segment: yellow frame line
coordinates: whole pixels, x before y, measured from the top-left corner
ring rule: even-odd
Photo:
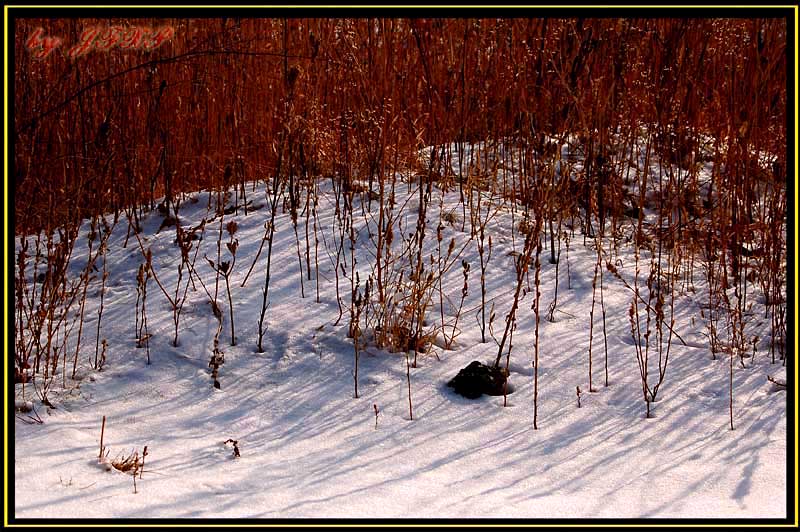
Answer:
[[[95,8],[99,9],[118,8],[174,8],[203,7],[224,9],[233,8],[341,8],[350,9],[367,8],[374,9],[411,8],[415,9],[446,8],[456,9],[460,7],[475,8],[510,9],[515,8],[569,8],[573,9],[594,8],[636,8],[657,9],[661,8],[680,9],[690,8],[695,9],[711,8],[758,9],[772,9],[797,7],[792,4],[746,5],[733,5],[729,6],[693,4],[679,5],[628,5],[624,4],[594,5],[502,5],[481,5],[477,4],[465,6],[443,5],[336,5],[299,4],[301,5],[209,5],[197,6],[175,5],[74,5],[67,6],[61,5],[22,5],[4,6],[8,8],[22,8],[29,9],[65,7],[74,8]]]
[[[800,8],[794,5],[794,116],[794,182],[795,186],[794,195],[794,257],[795,261],[794,270],[794,305],[795,309],[794,318],[794,353],[796,358],[798,351],[797,327],[798,323],[797,309],[798,293],[798,266],[797,261],[798,239],[797,229],[798,213],[798,137],[798,73],[797,69],[798,63],[798,12]],[[794,518],[794,526],[798,527],[798,500],[798,446],[798,414],[797,410],[798,400],[798,369],[795,357],[794,384],[794,403],[795,407],[794,424],[795,445],[794,452],[795,473],[794,484],[795,495],[794,506],[795,513]]]
[[[8,255],[5,251],[8,247],[9,216],[8,193],[8,122],[7,118],[4,122],[4,211],[3,215],[4,229],[4,251],[3,255],[4,271],[4,293],[8,295]],[[3,483],[4,493],[9,493],[8,476],[9,465],[8,446],[8,435],[9,421],[8,408],[4,408],[4,485]],[[8,47],[4,45],[4,116],[8,117]],[[9,338],[8,319],[8,297],[6,296],[3,313],[4,343]],[[7,362],[4,366],[4,397],[9,397],[9,365]],[[9,6],[4,6],[4,34],[8,37],[8,16]],[[4,525],[8,527],[8,499],[4,496]]]

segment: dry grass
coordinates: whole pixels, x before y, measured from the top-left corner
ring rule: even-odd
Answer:
[[[99,21],[72,19],[20,19],[15,33],[14,173],[15,233],[39,235],[18,245],[15,273],[15,374],[36,377],[43,401],[73,343],[75,306],[81,324],[92,270],[105,265],[105,240],[111,229],[98,213],[111,211],[139,244],[147,270],[173,310],[173,344],[177,346],[181,312],[203,240],[180,239],[180,224],[175,224],[181,254],[175,287],[163,287],[138,236],[138,221],[163,196],[164,231],[178,216],[183,191],[215,190],[221,217],[248,209],[247,191],[256,180],[267,180],[271,210],[265,232],[264,302],[259,322],[258,350],[262,352],[272,240],[279,207],[291,214],[302,290],[312,278],[312,249],[318,290],[320,241],[335,260],[338,323],[348,312],[351,336],[397,352],[428,352],[437,331],[457,333],[458,319],[427,324],[427,314],[444,299],[441,278],[460,255],[441,241],[443,222],[469,233],[480,259],[470,280],[464,265],[464,288],[480,283],[480,339],[492,334],[493,299],[484,282],[492,256],[491,217],[503,202],[521,217],[516,229],[530,242],[520,260],[519,289],[530,265],[538,279],[540,245],[536,233],[550,236],[551,252],[566,233],[581,230],[583,243],[599,250],[594,285],[603,309],[603,253],[615,257],[622,242],[656,251],[670,260],[671,276],[648,293],[657,299],[690,289],[695,270],[703,267],[708,283],[708,329],[711,346],[730,345],[742,363],[752,340],[744,335],[747,297],[758,287],[770,303],[771,353],[785,359],[786,297],[787,18],[615,19],[220,19],[128,20],[125,24],[173,26],[176,38],[152,52],[144,63],[135,53],[94,55],[91,76],[74,75],[76,63],[57,56],[36,62],[23,44],[37,26],[50,35],[79,34],[82,26]],[[378,225],[372,270],[361,291],[354,267],[357,241],[353,224],[368,208]],[[337,190],[332,239],[320,238],[317,216],[317,184],[328,178]],[[88,262],[80,279],[66,278],[78,237],[78,223],[93,216]],[[633,283],[634,311],[655,324],[653,349],[660,350],[665,307],[639,306],[646,277]],[[457,188],[462,204],[429,227],[428,213],[438,191]],[[417,226],[395,235],[397,190],[418,191],[404,212],[417,214]],[[209,261],[226,282],[234,337],[233,301],[227,283],[238,243],[229,229],[231,262]],[[423,251],[432,234],[439,238],[438,263],[429,268]],[[498,356],[511,353],[513,325],[509,319]],[[99,367],[100,315],[95,336],[95,365]],[[581,155],[562,162],[562,145]],[[644,225],[645,208],[659,219],[655,225]],[[143,301],[139,342],[147,335]],[[52,101],[55,80],[64,99]],[[658,181],[642,169],[657,167]],[[118,462],[132,468],[129,454]]]

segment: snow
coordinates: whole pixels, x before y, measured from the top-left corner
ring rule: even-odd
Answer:
[[[18,518],[150,518],[154,517],[319,518],[561,518],[573,517],[778,518],[787,516],[786,394],[767,381],[767,374],[785,381],[786,369],[767,355],[769,327],[761,301],[754,297],[746,333],[761,338],[756,356],[734,366],[734,428],[730,431],[728,401],[729,358],[723,353],[712,359],[700,310],[708,293],[698,267],[695,292],[677,293],[675,326],[687,346],[674,339],[664,382],[647,420],[627,313],[632,293],[606,271],[604,279],[608,334],[608,387],[604,386],[602,326],[599,306],[594,310],[593,393],[588,388],[588,335],[595,253],[576,231],[569,248],[569,289],[565,248],[562,242],[558,304],[553,323],[544,317],[553,296],[555,267],[542,255],[538,429],[533,429],[533,293],[527,293],[520,306],[510,361],[512,395],[469,400],[454,394],[445,383],[472,360],[494,361],[498,347],[490,337],[482,344],[478,322],[480,261],[473,240],[460,256],[471,263],[469,292],[459,324],[456,349],[418,355],[417,367],[410,368],[413,420],[409,419],[406,356],[367,347],[359,362],[359,398],[353,398],[353,343],[347,336],[347,311],[338,326],[334,282],[334,192],[323,182],[318,213],[331,255],[320,237],[320,303],[315,302],[312,229],[312,281],[304,279],[306,298],[300,298],[297,252],[290,216],[278,210],[263,353],[256,352],[266,247],[244,288],[240,285],[260,246],[270,208],[224,217],[237,220],[239,248],[231,280],[238,345],[231,346],[224,282],[220,280],[220,304],[224,317],[220,346],[226,359],[218,374],[222,389],[214,389],[208,365],[217,324],[203,288],[189,289],[176,347],[172,347],[172,309],[152,279],[147,286],[151,365],[135,339],[136,272],[143,259],[133,236],[123,249],[127,226],[124,217],[109,240],[107,284],[101,330],[109,345],[103,371],[91,370],[100,281],[93,282],[86,305],[83,348],[77,380],[56,378],[48,408],[39,402],[30,384],[16,386],[17,401],[32,401],[43,423],[14,422],[14,515]],[[513,251],[521,250],[524,237],[512,232],[511,212],[506,205],[488,224],[494,247],[487,272],[488,297],[496,310],[495,333],[499,337],[514,289]],[[163,218],[154,210],[143,219],[143,243],[152,249],[158,277],[173,293],[180,254],[172,227],[156,232]],[[97,465],[102,416],[109,458],[148,447],[148,455],[135,494],[131,475]],[[458,190],[445,194],[443,211],[453,211],[459,219],[443,227],[443,248],[455,237],[458,251],[469,239],[469,219],[462,233]],[[195,267],[208,288],[214,286],[214,273],[202,257],[215,258],[219,219],[207,225]],[[366,280],[374,251],[365,224],[375,227],[378,214],[363,216],[356,201],[361,280]],[[180,208],[181,224],[195,226],[208,214],[209,192],[198,192]],[[460,299],[463,278],[459,259],[444,278],[446,321]],[[405,204],[404,233],[413,232],[416,221],[416,185],[398,184],[397,213]],[[70,273],[77,276],[85,263],[88,222],[82,226]],[[429,209],[428,248],[434,254],[439,191],[435,189]],[[632,247],[620,248],[621,273],[630,283],[634,273]],[[246,197],[266,204],[263,182]],[[228,439],[237,440],[242,456],[235,459]],[[349,281],[342,279],[342,299],[349,303]],[[428,319],[439,320],[437,296]],[[581,409],[576,405],[576,385],[581,387]]]

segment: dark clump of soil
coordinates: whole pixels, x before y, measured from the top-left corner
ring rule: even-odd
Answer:
[[[458,374],[447,383],[449,387],[453,388],[455,392],[469,399],[475,399],[484,394],[496,396],[503,395],[508,375],[505,369],[486,365],[478,361],[473,361],[466,367],[460,370]],[[511,387],[509,386],[505,392],[510,393]]]

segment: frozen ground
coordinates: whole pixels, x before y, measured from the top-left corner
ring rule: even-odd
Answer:
[[[232,279],[238,346],[230,347],[227,301],[221,284],[220,301],[226,317],[220,343],[226,359],[220,370],[221,390],[213,388],[208,365],[216,323],[202,288],[190,291],[181,321],[180,347],[172,347],[172,310],[152,279],[148,288],[148,321],[152,364],[146,365],[145,350],[135,348],[136,271],[143,258],[133,237],[123,250],[127,223],[119,223],[108,245],[109,275],[101,333],[108,342],[106,367],[98,373],[87,366],[94,346],[99,284],[89,290],[84,354],[77,379],[62,390],[60,375],[49,398],[56,408],[41,406],[29,384],[25,398],[34,401],[44,424],[15,423],[14,472],[15,517],[79,517],[416,518],[701,517],[724,518],[784,517],[786,513],[786,392],[774,390],[766,375],[785,378],[785,367],[771,364],[767,351],[769,324],[758,298],[749,315],[748,333],[761,337],[756,356],[734,366],[734,431],[729,428],[728,393],[729,361],[724,355],[712,361],[700,308],[706,298],[698,267],[697,292],[681,294],[676,301],[676,329],[688,345],[673,340],[670,362],[652,419],[647,420],[627,314],[632,293],[606,273],[609,387],[603,385],[602,321],[595,311],[594,393],[588,393],[588,325],[595,255],[576,230],[567,259],[563,245],[558,306],[554,322],[540,321],[539,430],[533,429],[533,330],[532,293],[523,299],[510,359],[512,395],[471,400],[455,395],[444,383],[472,360],[493,361],[498,349],[492,338],[481,344],[476,314],[480,299],[478,258],[473,241],[463,253],[471,265],[469,294],[461,318],[457,349],[420,355],[411,375],[414,420],[409,419],[405,356],[368,347],[359,364],[359,398],[353,398],[353,345],[347,337],[347,312],[338,327],[333,265],[320,240],[320,303],[315,302],[315,282],[305,280],[306,299],[301,299],[294,232],[288,214],[278,214],[264,354],[255,352],[265,255],[243,289],[240,285],[262,239],[267,208],[225,217],[237,220],[240,248]],[[489,223],[494,249],[487,274],[488,292],[496,307],[498,332],[511,302],[514,274],[511,250],[522,248],[519,234],[512,239],[510,214],[506,209]],[[163,218],[153,211],[142,224],[161,282],[173,288],[179,255],[173,227],[156,232]],[[131,475],[103,470],[97,463],[102,415],[107,417],[105,440],[111,456],[149,446],[144,472],[134,495]],[[215,257],[219,221],[208,225],[196,267],[209,287],[215,275],[201,255]],[[461,211],[455,191],[446,197],[445,210],[456,212],[456,223],[444,225],[444,243],[455,237],[460,247],[470,236],[461,230]],[[183,225],[196,225],[207,213],[208,193],[199,193],[180,210]],[[331,248],[334,222],[331,190],[321,188],[320,220]],[[556,269],[542,256],[542,309],[551,303]],[[446,278],[445,291],[458,302],[462,279],[459,261]],[[72,262],[75,276],[86,261],[85,239],[81,238]],[[630,280],[633,273],[633,252],[623,247],[621,273]],[[407,232],[413,231],[417,209],[406,205]],[[238,440],[242,456],[234,460],[228,438]],[[429,219],[439,219],[436,191]],[[349,281],[342,279],[342,297],[349,302]],[[247,197],[264,203],[263,187]],[[581,408],[576,405],[576,385],[582,387]],[[359,217],[360,238],[366,240],[363,218]],[[435,221],[427,238],[435,244]],[[379,408],[377,429],[373,404]]]

